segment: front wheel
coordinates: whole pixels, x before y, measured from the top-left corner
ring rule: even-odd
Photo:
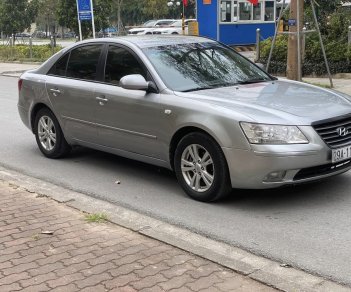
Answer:
[[[231,190],[228,167],[223,153],[220,147],[213,138],[205,134],[195,132],[197,133],[191,133],[182,138],[176,149],[174,159],[174,165],[177,178],[184,191],[191,197],[196,200],[206,202],[216,201],[228,195]]]
[[[62,157],[68,153],[71,148],[66,141],[63,134],[60,126],[54,114],[47,108],[41,108],[38,112],[35,118],[34,126],[34,130],[36,138],[37,143],[40,150],[46,157],[51,158],[58,158]]]

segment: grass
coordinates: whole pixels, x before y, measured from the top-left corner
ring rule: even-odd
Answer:
[[[89,214],[85,215],[85,219],[87,222],[96,223],[102,223],[107,221],[108,220],[108,216],[106,214],[102,213],[96,213],[92,214]]]

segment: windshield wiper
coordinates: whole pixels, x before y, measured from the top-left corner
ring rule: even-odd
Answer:
[[[185,90],[181,91],[184,92],[189,92],[203,90],[216,88],[213,86],[207,86],[205,87],[198,87]]]
[[[237,84],[250,84],[263,82],[270,81],[270,80],[259,78],[257,79],[251,79],[239,81],[238,80]]]

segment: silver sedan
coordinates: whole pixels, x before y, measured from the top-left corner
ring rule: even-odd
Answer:
[[[18,109],[23,122],[35,135],[39,150],[48,158],[58,158],[67,154],[73,145],[80,145],[112,153],[174,170],[181,186],[190,197],[202,201],[213,201],[222,198],[234,188],[270,188],[316,180],[345,172],[351,168],[351,106],[350,97],[333,91],[302,83],[276,79],[231,49],[217,42],[204,38],[176,36],[161,36],[155,37],[131,36],[112,39],[102,39],[80,42],[62,50],[47,61],[40,68],[22,74],[18,84],[19,90]]]

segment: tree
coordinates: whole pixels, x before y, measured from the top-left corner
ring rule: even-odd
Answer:
[[[299,68],[298,61],[299,56],[297,55],[300,53],[300,57],[302,60],[302,50],[298,52],[298,40],[301,44],[301,37],[299,41],[298,38],[297,33],[298,23],[299,21],[300,25],[300,32],[302,31],[304,18],[304,0],[292,0],[290,10],[290,19],[296,19],[296,26],[290,26],[289,31],[290,33],[288,43],[288,50],[287,71],[287,75],[288,79],[297,80],[301,79],[301,68]],[[299,4],[299,12],[300,18],[297,17],[298,13],[298,2]]]
[[[9,35],[14,34],[18,32],[22,32],[27,29],[29,29],[31,25],[34,21],[38,11],[38,0],[26,1],[28,0],[2,0],[0,3],[0,29],[5,35]]]
[[[38,11],[38,15],[36,19],[36,21],[37,27],[42,28],[39,30],[45,30],[47,37],[51,31],[52,34],[56,32],[56,28],[58,23],[57,20],[56,13],[58,4],[58,0],[49,0],[51,1],[43,0],[38,0],[39,4]]]
[[[79,33],[76,0],[60,0],[56,12],[59,24],[61,26],[67,27],[74,31],[77,35]],[[111,13],[112,7],[112,0],[97,0],[93,2],[94,8],[95,24],[97,29],[103,29],[109,27],[109,18]],[[92,30],[91,21],[82,21],[82,33],[85,38],[92,34]]]

